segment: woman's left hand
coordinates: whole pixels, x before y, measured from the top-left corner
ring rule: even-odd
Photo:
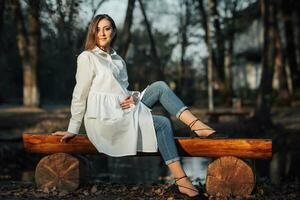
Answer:
[[[127,109],[131,107],[131,106],[135,104],[133,96],[130,96],[126,97],[123,101],[122,103],[121,101],[120,107],[121,105],[122,109]]]

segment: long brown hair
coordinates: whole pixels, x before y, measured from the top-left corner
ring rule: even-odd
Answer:
[[[89,50],[93,49],[96,45],[97,31],[97,26],[100,20],[101,21],[103,19],[108,19],[106,20],[110,21],[112,27],[114,32],[115,32],[114,38],[112,39],[111,46],[113,45],[117,36],[117,29],[114,21],[109,15],[105,14],[99,14],[94,17],[89,26],[88,31],[86,38],[84,49],[85,50]]]

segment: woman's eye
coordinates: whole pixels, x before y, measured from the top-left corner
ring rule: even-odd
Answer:
[[[104,30],[108,31],[112,28],[107,28]]]

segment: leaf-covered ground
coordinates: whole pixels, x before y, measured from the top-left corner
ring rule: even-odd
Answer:
[[[33,183],[18,182],[10,181],[8,182],[0,182],[0,199],[13,199],[11,200],[28,199],[32,200],[39,199],[69,199],[76,200],[74,199],[99,200],[121,200],[125,199],[142,200],[160,200],[162,199],[171,200],[190,199],[180,194],[174,193],[172,184],[161,184],[141,185],[104,183],[87,184],[74,192],[58,191],[56,189],[46,190],[37,189]],[[299,186],[300,185],[294,182],[290,182],[279,186],[272,185],[266,180],[258,183],[252,195],[245,197],[219,197],[221,196],[210,197],[210,199],[245,199],[270,200],[268,199],[296,200],[300,198]]]

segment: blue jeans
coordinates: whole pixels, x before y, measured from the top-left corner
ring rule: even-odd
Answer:
[[[155,103],[160,102],[165,109],[172,115],[176,116],[178,118],[181,113],[188,108],[184,104],[175,94],[168,86],[165,82],[161,81],[157,81],[148,86],[141,100],[147,107],[152,108]],[[167,165],[173,162],[180,160],[177,149],[175,144],[173,132],[170,120],[166,117],[157,115],[153,115],[153,120],[156,133],[157,137],[158,147],[161,154],[164,160]]]

